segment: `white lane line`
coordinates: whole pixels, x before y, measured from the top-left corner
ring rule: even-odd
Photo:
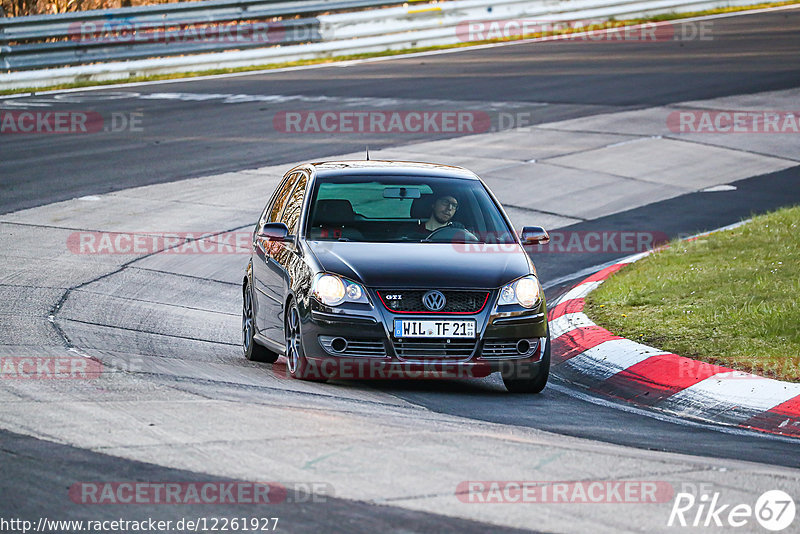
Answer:
[[[50,107],[53,102],[35,100],[15,101],[8,101],[2,100],[0,103],[0,108],[15,109],[19,108],[24,109],[32,107]]]
[[[542,102],[504,101],[489,101],[399,98],[314,96],[291,94],[246,94],[167,92],[150,93],[126,92],[113,92],[109,93],[77,94],[60,94],[44,99],[36,97],[20,100],[0,100],[0,108],[50,107],[63,103],[75,104],[87,102],[118,100],[166,100],[188,102],[197,102],[218,100],[223,104],[237,104],[258,102],[279,105],[291,102],[312,103],[329,103],[339,106],[381,108],[412,105],[418,108],[422,106],[450,106],[456,109],[476,109],[484,111],[538,107],[545,107],[550,104]]]
[[[235,77],[251,76],[335,67],[346,67],[368,63],[397,60],[402,60],[419,57],[468,52],[506,46],[514,46],[546,41],[549,38],[534,38],[529,39],[505,42],[412,53],[351,60],[343,62],[327,63],[279,68],[254,71],[190,77],[167,80],[161,80],[103,85],[99,86],[36,92],[37,95],[60,94],[122,88],[143,87],[157,84],[184,83],[207,80],[225,79]],[[680,19],[671,22],[675,24],[681,24],[700,21],[751,15],[787,10],[800,9],[800,5],[791,5],[752,10],[735,12]],[[7,95],[2,98],[18,98],[30,96],[30,92],[16,95]],[[570,38],[575,38],[577,34],[570,34]]]
[[[612,148],[650,140],[658,139],[662,139],[662,135],[652,135],[654,136],[649,136],[632,139],[618,142],[607,145],[601,148]]]
[[[726,184],[722,184],[724,185],[719,185],[706,188],[700,191],[703,192],[722,192],[733,191],[737,190],[737,187],[732,185]]]

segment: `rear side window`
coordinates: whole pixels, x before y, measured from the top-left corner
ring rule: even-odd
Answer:
[[[302,210],[302,206],[305,195],[305,191],[307,183],[307,177],[305,173],[300,173],[299,179],[290,195],[283,214],[280,220],[286,224],[289,230],[289,234],[296,235],[298,224]]]
[[[301,174],[297,172],[292,174],[283,182],[272,201],[272,203],[265,214],[265,222],[278,222],[283,212],[291,197],[291,194]]]

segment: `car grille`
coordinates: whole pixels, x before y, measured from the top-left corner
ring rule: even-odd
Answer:
[[[333,340],[337,338],[334,336],[319,336],[319,342],[323,349],[328,353],[336,356],[345,357],[386,357],[386,349],[383,340],[361,339],[353,339],[343,338],[347,341],[345,349],[341,351],[337,351],[333,349]]]
[[[480,312],[488,301],[489,291],[476,291],[442,290],[446,300],[445,308],[436,312],[432,312],[425,307],[422,301],[423,296],[429,290],[379,290],[378,294],[385,307],[391,311],[401,313],[462,313],[467,314]],[[400,296],[400,299],[391,299],[386,296]]]
[[[525,358],[530,356],[534,353],[538,346],[538,339],[527,339],[529,345],[529,349],[523,353],[520,353],[517,346],[519,339],[507,340],[485,340],[481,356],[483,359],[498,359]]]
[[[394,341],[394,347],[397,354],[400,358],[407,360],[441,360],[445,359],[460,360],[468,359],[474,352],[476,342],[474,340],[468,341],[457,341],[448,343],[444,341],[429,341],[408,340],[404,341]]]

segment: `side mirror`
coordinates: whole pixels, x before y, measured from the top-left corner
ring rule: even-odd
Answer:
[[[544,245],[549,243],[550,239],[548,232],[544,228],[536,226],[527,226],[522,229],[521,238],[523,245]]]
[[[282,242],[290,240],[288,227],[284,223],[276,222],[266,222],[258,230],[256,237],[260,239],[266,239],[268,240]]]

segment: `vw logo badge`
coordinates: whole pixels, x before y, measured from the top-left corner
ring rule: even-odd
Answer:
[[[434,290],[426,292],[423,296],[422,301],[425,307],[429,310],[434,312],[443,309],[446,303],[446,299],[444,295],[440,291]]]

